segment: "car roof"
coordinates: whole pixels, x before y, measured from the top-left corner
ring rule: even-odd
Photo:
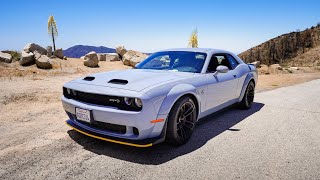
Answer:
[[[219,49],[205,48],[171,48],[173,49],[168,49],[160,51],[160,52],[165,51],[181,51],[194,52],[209,53],[227,53],[234,54],[232,53],[231,52]]]

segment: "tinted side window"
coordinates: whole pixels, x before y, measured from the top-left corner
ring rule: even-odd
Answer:
[[[212,72],[216,71],[216,68],[221,65],[228,67],[229,69],[233,69],[232,65],[231,64],[228,59],[227,55],[225,54],[215,54],[213,55],[212,56],[210,62],[208,66],[207,72]]]
[[[238,63],[233,56],[232,56],[228,54],[227,53],[227,57],[232,69],[235,69],[238,64]]]

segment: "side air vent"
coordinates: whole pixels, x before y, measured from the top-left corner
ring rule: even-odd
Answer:
[[[82,80],[91,81],[95,79],[95,78],[96,77],[88,76],[86,77]]]
[[[126,80],[117,79],[113,79],[111,80],[107,83],[118,84],[125,85],[129,82]]]

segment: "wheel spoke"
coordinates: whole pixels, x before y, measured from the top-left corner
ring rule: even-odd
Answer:
[[[184,112],[183,117],[185,118],[189,116],[189,115],[193,113],[194,109],[194,107],[191,103],[190,106],[188,110]]]
[[[185,131],[184,128],[181,127],[180,130],[181,135],[179,136],[183,139],[187,138],[186,137]]]
[[[184,127],[188,127],[187,128],[192,130],[194,126],[194,123],[189,121],[184,121],[184,123],[182,124]]]
[[[193,131],[195,123],[194,112],[195,114],[195,106],[192,102],[188,101],[181,105],[178,113],[177,114],[177,131],[176,131],[178,136],[180,137],[182,141],[186,141],[191,135]]]

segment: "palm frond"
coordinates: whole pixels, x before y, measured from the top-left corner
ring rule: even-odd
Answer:
[[[192,33],[189,40],[189,47],[196,48],[198,47],[198,32],[196,28]]]
[[[53,16],[50,16],[48,20],[48,32],[51,36],[53,34],[54,36],[58,36],[58,31],[56,23]]]

